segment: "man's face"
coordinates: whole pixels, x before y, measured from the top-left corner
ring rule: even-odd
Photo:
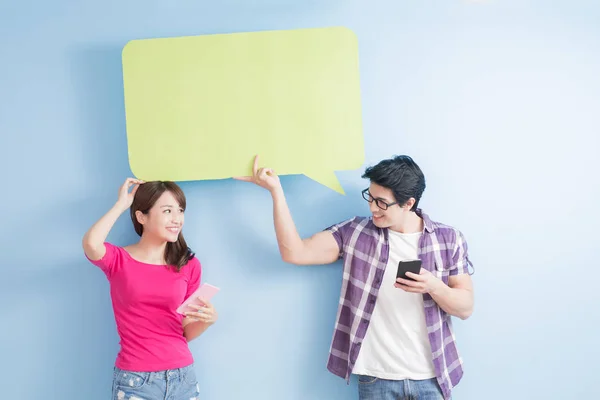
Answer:
[[[370,210],[373,216],[373,221],[376,226],[380,228],[388,228],[402,224],[406,217],[412,205],[412,199],[405,205],[399,205],[396,201],[391,189],[381,186],[375,183],[371,183],[368,189],[363,194],[363,196],[369,203]]]

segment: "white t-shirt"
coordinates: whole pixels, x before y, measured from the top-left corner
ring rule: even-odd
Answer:
[[[353,370],[353,374],[369,375],[383,379],[396,380],[410,379],[415,380],[429,379],[436,376],[433,364],[430,344],[428,339],[422,294],[406,292],[394,286],[399,261],[418,259],[418,243],[422,233],[404,234],[388,230],[390,250],[389,258],[368,329]]]

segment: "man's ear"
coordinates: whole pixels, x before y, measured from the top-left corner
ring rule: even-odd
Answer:
[[[414,205],[416,201],[412,196],[405,204],[407,210],[411,210]]]

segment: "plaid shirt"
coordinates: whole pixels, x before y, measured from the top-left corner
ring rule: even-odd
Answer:
[[[370,321],[389,256],[388,230],[379,228],[374,225],[371,218],[355,217],[348,220],[329,227],[340,248],[340,256],[344,261],[342,288],[336,323],[327,366],[328,370],[348,381],[356,360]],[[467,273],[472,265],[468,257],[467,244],[461,232],[454,228],[430,220],[419,208],[416,212],[424,221],[424,231],[419,242],[419,257],[422,261],[422,267],[441,279],[448,285],[448,276]],[[458,383],[463,375],[462,362],[456,347],[450,315],[441,309],[429,294],[424,294],[425,321],[432,352],[433,363],[438,382],[446,399],[451,398],[451,391]]]

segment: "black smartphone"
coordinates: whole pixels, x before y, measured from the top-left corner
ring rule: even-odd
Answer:
[[[406,272],[412,272],[416,274],[420,274],[421,265],[422,263],[420,259],[416,260],[401,261],[398,263],[397,278],[400,278],[414,281],[414,279],[406,276]]]

